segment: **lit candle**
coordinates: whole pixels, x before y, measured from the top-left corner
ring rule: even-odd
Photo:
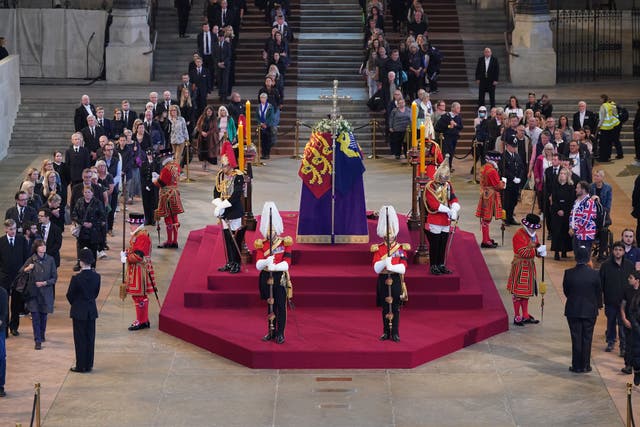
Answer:
[[[251,133],[251,104],[249,100],[247,100],[245,106],[245,115],[246,121],[245,119],[246,127],[246,146],[250,146],[252,142],[251,141],[252,134]]]
[[[240,171],[244,172],[245,168],[244,147],[244,126],[240,123],[238,126],[238,164]]]
[[[425,126],[423,122],[420,127],[420,167],[419,171],[421,176],[424,176],[426,168],[425,165],[426,161],[425,142]]]
[[[417,146],[417,112],[418,106],[416,102],[414,101],[411,106],[411,118],[412,140],[412,147],[414,150]]]

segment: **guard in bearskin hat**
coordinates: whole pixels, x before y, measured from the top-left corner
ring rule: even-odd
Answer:
[[[266,202],[263,208],[259,229],[264,238],[256,240],[254,244],[256,251],[256,268],[259,272],[259,284],[260,298],[268,302],[268,333],[263,337],[264,341],[274,340],[278,344],[284,343],[285,339],[284,335],[286,324],[286,300],[292,297],[292,290],[289,269],[292,258],[292,248],[293,242],[290,236],[281,237],[283,230],[283,222],[276,205],[272,202]]]
[[[151,239],[148,232],[144,227],[145,221],[144,214],[131,212],[128,220],[131,230],[131,235],[128,249],[121,252],[121,262],[126,265],[125,289],[120,296],[124,300],[127,294],[131,295],[136,309],[136,320],[127,328],[132,331],[149,328],[150,324],[148,314],[148,307],[149,303],[148,294],[157,292],[154,271],[150,256],[151,256]]]
[[[522,227],[514,235],[512,240],[514,256],[511,266],[510,274],[508,279],[507,288],[511,293],[514,307],[514,325],[522,326],[526,323],[536,324],[540,322],[528,313],[528,299],[537,292],[535,257],[542,257],[546,256],[546,246],[540,243],[536,235],[536,230],[541,229],[540,216],[533,214],[529,214],[521,221]]]
[[[505,188],[506,178],[501,180],[498,170],[498,163],[501,158],[500,152],[490,151],[485,156],[486,162],[482,167],[480,171],[480,197],[475,214],[480,220],[482,235],[481,248],[495,248],[499,245],[490,237],[489,226],[493,218],[498,219],[502,219],[502,207],[500,191]]]
[[[225,265],[219,268],[219,271],[227,271],[231,273],[239,273],[241,264],[241,252],[245,244],[244,239],[246,229],[242,224],[242,218],[244,214],[243,198],[244,192],[244,179],[243,172],[237,169],[237,161],[232,146],[228,140],[223,143],[221,150],[221,168],[216,177],[212,203],[215,207],[214,212],[215,216],[221,220],[223,229],[227,261]]]
[[[451,226],[452,222],[457,222],[460,205],[456,196],[452,185],[449,180],[450,176],[450,170],[448,165],[448,161],[445,157],[445,161],[439,166],[434,175],[434,179],[429,181],[425,187],[423,201],[428,214],[425,224],[425,229],[429,243],[430,269],[431,274],[437,275],[444,274],[450,274],[451,272],[445,265],[445,255]]]
[[[407,266],[407,253],[410,249],[410,244],[400,244],[396,240],[399,229],[398,217],[393,206],[383,206],[379,212],[377,235],[383,239],[383,243],[371,245],[371,251],[373,255],[373,264],[374,270],[378,275],[376,295],[376,303],[378,307],[382,307],[382,334],[379,340],[386,340],[390,339],[395,342],[399,342],[399,320],[400,306],[407,298],[407,293],[404,278]]]
[[[178,220],[178,215],[184,212],[178,187],[180,172],[180,168],[178,162],[174,160],[171,149],[160,150],[159,155],[162,159],[163,166],[159,175],[154,172],[152,181],[159,189],[159,195],[158,206],[155,212],[156,221],[164,217],[167,233],[167,240],[158,246],[160,248],[178,248],[178,231],[180,224]]]

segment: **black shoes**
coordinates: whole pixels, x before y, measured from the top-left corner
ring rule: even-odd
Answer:
[[[389,339],[389,334],[386,332],[382,334],[379,339],[380,341],[384,341]]]
[[[608,343],[606,349],[605,347],[605,352],[612,352],[614,348],[614,344],[612,343]]]
[[[15,336],[19,336],[20,334],[18,330],[16,329],[11,329],[10,331],[11,335]]]
[[[513,324],[517,326],[524,326],[524,322],[522,320],[518,320],[520,321],[514,319]]]
[[[128,330],[131,331],[135,331],[143,329],[150,328],[150,322],[146,321],[148,322],[140,323],[135,323],[128,327]]]
[[[269,332],[269,333],[262,337],[262,341],[264,341],[266,342],[271,340],[275,338],[275,335],[273,333]]]
[[[438,268],[441,274],[450,274],[453,272],[447,268],[444,264],[441,264]]]
[[[0,397],[6,397],[6,393],[4,389],[4,387],[0,387]]]
[[[393,334],[391,338],[391,340],[395,342],[399,342],[400,340],[399,335],[397,334]]]
[[[634,374],[634,380],[633,380],[635,385],[638,386],[640,385],[640,371],[635,371]]]
[[[628,375],[629,374],[633,373],[632,367],[630,366],[626,366],[621,369],[621,372]]]
[[[240,265],[234,262],[230,262],[219,268],[218,267],[218,271],[223,272],[228,272],[234,274],[239,273],[240,271]]]
[[[36,342],[35,345],[35,350],[41,350],[42,348],[41,342]]]
[[[534,316],[528,315],[530,316],[526,319],[523,319],[523,323],[528,324],[537,324],[541,322],[533,317]]]
[[[430,269],[430,273],[433,275],[441,275],[442,273],[439,268],[439,267],[435,265],[431,265]]]
[[[173,243],[167,242],[164,243],[157,246],[157,247],[161,249],[170,248],[175,248],[177,249],[179,247],[177,242]]]
[[[76,367],[73,367],[69,369],[71,372],[80,373],[86,373],[91,372],[91,369],[86,370],[80,369]]]
[[[283,344],[285,341],[285,339],[283,335],[277,335],[275,339],[276,344]]]
[[[554,260],[557,261],[561,260],[560,259],[560,255],[557,251],[554,256]]]
[[[497,248],[498,244],[497,243],[492,241],[493,242],[489,243],[482,242],[480,246],[482,247],[480,248],[488,248],[492,249]]]

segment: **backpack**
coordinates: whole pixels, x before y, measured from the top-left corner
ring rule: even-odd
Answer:
[[[629,114],[628,110],[625,107],[618,105],[617,106],[618,115],[617,116],[621,124],[623,124],[629,120]]]

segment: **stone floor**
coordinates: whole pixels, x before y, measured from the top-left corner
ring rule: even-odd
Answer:
[[[563,312],[562,271],[573,263],[546,261],[546,282],[550,284],[545,301],[544,323],[512,330],[411,370],[251,370],[162,333],[157,329],[158,305],[151,301],[151,329],[133,333],[125,330],[135,314],[130,298],[122,303],[117,296],[122,271],[117,254],[122,242],[122,215],[117,214],[116,236],[108,240],[111,247],[108,258],[98,262],[98,271],[102,276],[102,289],[99,300],[95,370],[89,374],[75,374],[68,371],[74,362],[71,327],[65,295],[74,256],[72,237],[66,232],[56,300],[56,312],[51,316],[43,351],[34,351],[29,318],[24,318],[20,336],[7,340],[8,364],[7,397],[0,401],[0,425],[28,424],[35,382],[41,383],[43,426],[376,426],[621,426],[626,408],[625,383],[632,378],[619,373],[623,361],[613,353],[604,353],[604,315],[599,316],[594,341],[594,372],[584,375],[570,374],[570,338]],[[392,203],[400,213],[410,210],[410,167],[389,159],[367,160],[365,182],[368,209],[377,209],[383,204]],[[254,204],[258,212],[265,200],[275,200],[281,210],[298,209],[300,186],[296,161],[278,157],[255,169]],[[197,181],[180,186],[187,214],[181,216],[181,247],[189,231],[213,222],[210,202],[214,173],[204,172],[196,161],[190,174]],[[614,189],[614,235],[632,223],[628,215],[633,181],[639,169],[624,169],[632,162],[630,158],[603,166]],[[469,160],[455,162],[454,184],[462,205],[461,228],[480,234],[473,214],[477,200],[477,186],[468,183]],[[511,302],[505,287],[511,257],[510,239],[516,227],[509,227],[505,234],[505,247],[485,252],[487,263],[508,312],[512,313]],[[0,193],[11,196],[17,184],[16,174],[31,164],[38,165],[41,159],[9,157],[0,163]],[[154,250],[153,259],[159,281],[160,300],[166,294],[180,251]],[[531,300],[532,314],[539,316],[539,297]],[[492,229],[493,238],[500,240],[499,225]],[[11,197],[3,197],[3,206],[9,206]],[[142,209],[139,200],[128,209]],[[289,328],[288,334],[297,334],[295,327]]]

